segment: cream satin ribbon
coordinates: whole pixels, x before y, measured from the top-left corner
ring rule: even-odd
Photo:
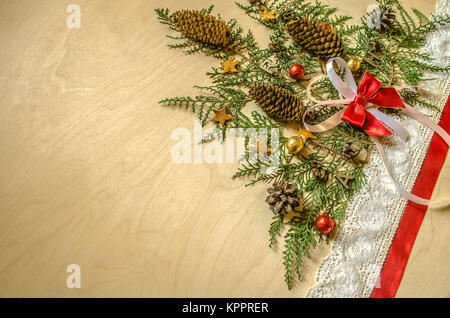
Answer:
[[[320,105],[335,104],[349,104],[355,97],[357,93],[357,86],[350,69],[347,63],[340,56],[327,60],[327,74],[330,80],[339,93],[347,99],[339,100],[330,100],[318,103],[306,110],[303,116],[303,123],[306,129],[312,132],[323,132],[329,130],[342,123],[342,116],[345,109],[338,112],[320,124],[314,125],[310,125],[305,122],[306,115],[315,107]],[[428,200],[415,195],[406,190],[396,181],[388,161],[387,156],[378,137],[374,136],[370,136],[374,142],[379,152],[391,180],[397,191],[405,198],[415,203],[423,205],[442,206],[450,204],[450,199],[446,200]],[[400,109],[404,115],[408,116],[425,125],[441,136],[448,145],[450,145],[450,135],[441,127],[429,118],[404,102],[405,108]],[[368,103],[365,107],[369,112],[398,135],[402,140],[406,141],[409,137],[407,130],[391,117],[378,110],[375,105]],[[334,70],[333,65],[334,61],[337,65],[345,69],[344,81],[339,77]]]

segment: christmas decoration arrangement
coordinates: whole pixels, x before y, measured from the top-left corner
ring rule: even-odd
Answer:
[[[375,9],[364,16],[359,24],[349,24],[350,16],[339,15],[336,9],[317,1],[291,0],[251,0],[244,3],[236,3],[248,16],[265,26],[269,32],[270,42],[268,48],[260,48],[251,31],[244,32],[235,19],[227,21],[212,12],[213,6],[200,10],[182,10],[171,13],[168,9],[156,9],[158,19],[173,31],[167,36],[174,41],[169,47],[183,50],[186,54],[203,53],[217,58],[217,64],[207,75],[211,80],[211,86],[198,87],[199,95],[192,97],[174,97],[161,100],[161,104],[179,106],[193,111],[203,125],[214,124],[216,129],[201,141],[206,143],[215,139],[223,141],[228,128],[262,130],[269,132],[257,141],[256,147],[251,147],[251,140],[246,139],[246,153],[233,178],[247,178],[249,186],[263,181],[268,184],[266,202],[274,218],[269,227],[269,246],[274,247],[278,237],[284,234],[283,262],[285,269],[284,278],[288,287],[301,278],[302,261],[321,240],[328,241],[343,220],[348,202],[363,186],[365,179],[364,168],[370,165],[370,154],[375,148],[383,156],[383,143],[394,133],[407,140],[409,134],[395,119],[402,116],[408,116],[431,128],[449,143],[450,138],[446,132],[427,117],[414,109],[415,104],[439,111],[437,107],[421,96],[419,83],[430,79],[424,77],[424,71],[448,72],[449,68],[435,66],[430,56],[419,52],[427,33],[450,22],[450,16],[433,15],[429,18],[417,10],[407,11],[398,0],[378,0]],[[384,155],[384,163],[398,192],[408,199],[420,204],[429,204],[429,201],[415,196],[405,190],[397,183],[389,169],[389,164]],[[258,110],[248,112],[248,103],[257,104]],[[273,166],[273,160],[266,160],[270,156],[276,156],[277,166]]]

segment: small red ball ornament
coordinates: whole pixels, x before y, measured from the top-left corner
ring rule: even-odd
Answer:
[[[315,221],[315,226],[318,231],[323,234],[327,234],[331,232],[334,227],[334,222],[332,218],[330,216],[326,215],[319,215]]]
[[[294,64],[290,67],[289,72],[290,77],[296,80],[298,80],[303,77],[305,72],[303,67],[299,64]]]

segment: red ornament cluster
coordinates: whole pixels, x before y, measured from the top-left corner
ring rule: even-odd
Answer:
[[[303,67],[299,64],[294,64],[290,67],[289,72],[290,77],[296,80],[298,80],[303,77],[305,72]]]
[[[331,232],[333,230],[334,226],[334,222],[332,218],[330,216],[326,215],[319,215],[315,221],[315,226],[318,231],[323,234],[327,234]]]

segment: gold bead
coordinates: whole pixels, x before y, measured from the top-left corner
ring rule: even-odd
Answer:
[[[285,145],[287,149],[290,154],[298,154],[304,147],[304,143],[301,137],[299,136],[294,136],[290,138],[289,138]]]
[[[349,67],[352,72],[357,72],[360,68],[361,63],[360,62],[359,60],[354,58],[350,58],[348,61],[348,63]]]

